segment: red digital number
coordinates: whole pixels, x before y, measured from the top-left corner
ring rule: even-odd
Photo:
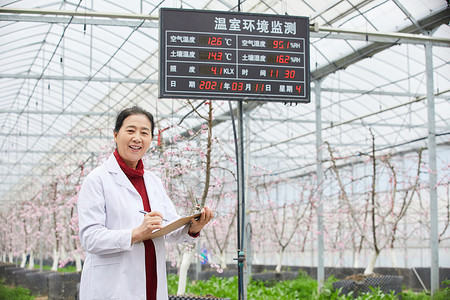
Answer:
[[[286,69],[284,78],[288,78],[293,79],[295,78],[295,70],[287,70]]]
[[[217,75],[221,75],[223,70],[223,68],[221,67],[217,68],[219,67],[212,66],[211,69],[212,74]]]
[[[298,86],[295,86],[296,91],[299,93],[301,93],[301,86],[297,85]]]
[[[232,90],[235,91],[242,91],[243,89],[243,83],[241,82],[233,82],[232,85]]]
[[[278,48],[279,49],[289,48],[289,41],[286,41],[286,42],[282,40],[278,41],[279,40],[274,40],[272,46],[273,44],[273,48],[276,49]]]
[[[222,45],[222,37],[209,37],[208,42],[209,45],[219,46]]]
[[[255,86],[255,91],[258,92],[258,91],[263,92],[264,90],[264,84],[258,84],[258,82]]]
[[[222,52],[208,52],[208,60],[222,60]]]
[[[277,55],[276,58],[276,62],[279,63],[285,64],[289,63],[290,57],[289,55]]]
[[[199,85],[199,89],[211,90],[215,90],[217,85],[217,82],[215,81],[200,81]]]
[[[279,70],[278,72],[277,68],[276,70],[271,69],[269,73],[269,76],[272,77],[278,77]]]

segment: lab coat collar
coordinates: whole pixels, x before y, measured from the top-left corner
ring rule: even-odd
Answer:
[[[116,181],[119,185],[123,186],[132,192],[140,196],[139,194],[125,174],[120,167],[116,159],[112,153],[106,162],[106,167],[109,172],[114,175]],[[146,171],[143,176],[150,204],[151,210],[154,211],[163,211],[165,210],[160,206],[164,205],[164,201],[158,193],[155,187],[157,186],[154,181],[155,179]]]
[[[108,171],[109,172],[115,175],[115,177],[114,175],[116,181],[119,185],[123,186],[129,190],[134,193],[135,193],[139,194],[132,184],[120,167],[116,159],[112,153],[106,162],[106,167]]]

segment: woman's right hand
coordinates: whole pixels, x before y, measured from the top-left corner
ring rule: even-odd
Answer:
[[[162,223],[163,221],[163,216],[160,212],[156,211],[152,211],[151,213],[145,214],[144,219],[140,226],[136,228],[133,228],[132,232],[132,236],[131,245],[137,242],[141,242],[148,239],[152,233],[154,231],[163,227]]]

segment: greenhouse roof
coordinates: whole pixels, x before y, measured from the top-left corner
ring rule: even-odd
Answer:
[[[36,194],[36,186],[44,184],[54,174],[53,169],[72,171],[82,161],[96,155],[112,144],[112,131],[115,115],[124,107],[139,105],[153,112],[157,120],[157,129],[172,128],[163,138],[170,140],[171,136],[184,134],[202,125],[202,119],[195,117],[185,99],[158,99],[159,53],[159,10],[164,7],[254,13],[309,17],[310,27],[311,102],[307,104],[245,101],[243,105],[248,156],[251,164],[262,165],[272,174],[291,178],[314,172],[316,160],[316,105],[320,91],[322,140],[340,149],[340,156],[355,156],[371,151],[373,137],[378,152],[394,155],[428,147],[429,117],[427,94],[427,53],[431,53],[428,60],[432,65],[436,145],[447,154],[450,146],[450,11],[446,0],[255,0],[239,1],[224,0],[168,1],[53,1],[26,0],[22,1],[2,1],[0,12],[0,89],[1,93],[0,108],[0,201],[14,202]],[[238,102],[216,101],[214,133],[223,141],[232,141],[230,103],[234,112]],[[233,142],[225,145],[233,152]],[[203,100],[192,100],[196,107]],[[426,52],[426,45],[430,45],[431,52]]]

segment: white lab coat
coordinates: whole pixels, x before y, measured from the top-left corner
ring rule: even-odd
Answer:
[[[142,222],[144,215],[138,211],[144,209],[141,197],[120,167],[115,158],[113,153],[106,162],[92,171],[85,179],[80,191],[78,200],[79,234],[81,244],[86,251],[86,259],[83,266],[80,287],[80,299],[146,299],[145,266],[144,244],[142,242],[131,245],[132,229],[139,226]],[[189,224],[166,236],[153,239],[155,247],[157,263],[157,300],[168,300],[165,254],[165,240],[172,242],[192,242],[196,239],[188,235]],[[159,178],[152,173],[145,171],[144,179],[152,211],[159,211],[169,222],[179,217],[172,202],[167,195]]]

